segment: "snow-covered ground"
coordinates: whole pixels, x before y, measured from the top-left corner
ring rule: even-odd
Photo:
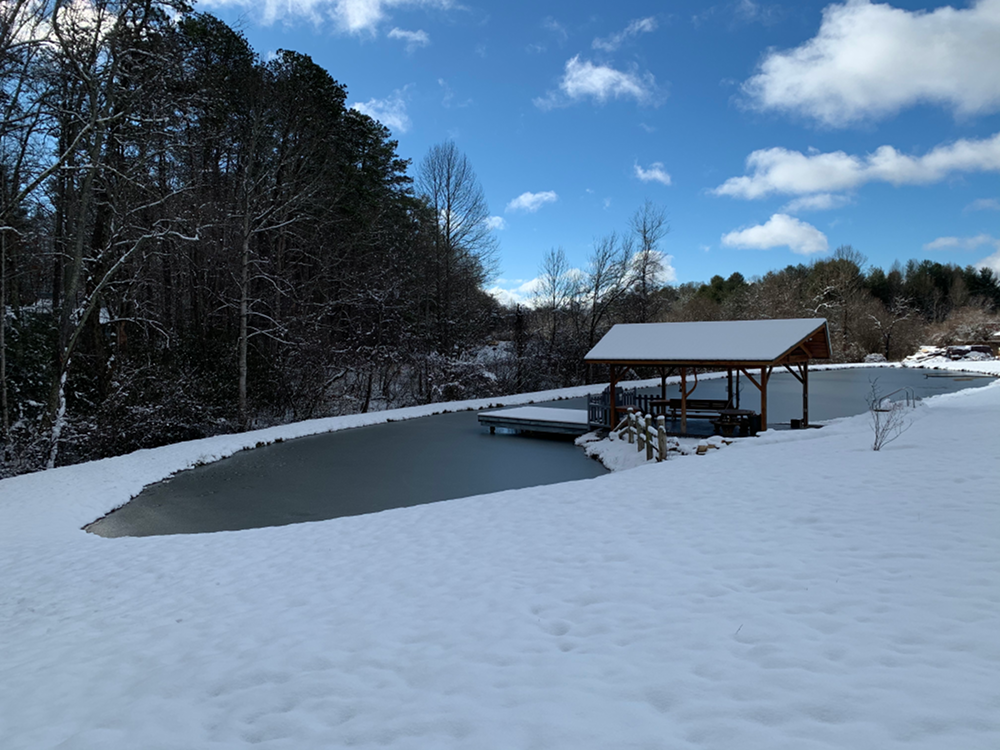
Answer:
[[[415,410],[326,420],[172,446],[0,481],[0,748],[336,748],[718,748],[752,750],[859,748],[1000,748],[1000,484],[1000,382],[921,403],[900,439],[873,453],[867,416],[835,421],[821,430],[772,432],[697,456],[681,457],[594,479],[295,526],[187,536],[103,539],[79,529],[170,472],[261,442],[414,415]],[[942,367],[1000,374],[1000,362],[942,363]]]

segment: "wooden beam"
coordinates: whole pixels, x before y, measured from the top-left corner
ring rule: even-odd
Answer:
[[[761,430],[767,430],[767,387],[771,368],[765,367],[761,367],[761,384],[760,388],[761,392]]]
[[[617,426],[616,391],[616,368],[613,364],[609,366],[609,395],[610,427],[613,431]]]
[[[802,376],[798,373],[793,370],[788,364],[783,362],[782,364],[785,369],[790,373],[801,383],[803,382]]]
[[[686,387],[687,368],[682,366],[680,371],[681,375],[681,433],[686,436],[687,432],[686,425],[687,411],[687,397],[688,393]]]
[[[597,364],[639,367],[654,367],[665,366],[672,369],[684,366],[690,368],[700,368],[716,370],[722,370],[730,366],[734,367],[757,368],[777,364],[782,358],[772,360],[699,360],[686,361],[670,360],[643,360],[639,359],[617,360],[583,360],[588,364]]]
[[[801,380],[803,388],[803,408],[802,427],[805,428],[809,426],[809,402],[808,379],[808,361],[801,365],[802,376]]]
[[[754,386],[758,388],[758,390],[762,390],[761,384],[756,381],[753,376],[747,369],[741,367],[738,369],[744,373],[748,378]]]
[[[693,370],[694,378],[694,384],[691,388],[687,393],[688,396],[696,390],[698,383],[698,374],[696,369]]]

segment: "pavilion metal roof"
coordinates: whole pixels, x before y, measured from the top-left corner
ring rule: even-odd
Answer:
[[[671,323],[619,324],[612,327],[584,358],[588,363],[671,365],[703,365],[723,364],[746,366],[829,358],[831,354],[829,333],[826,320],[822,318],[683,322]]]

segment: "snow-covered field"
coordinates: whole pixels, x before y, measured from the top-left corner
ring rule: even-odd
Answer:
[[[748,750],[874,748],[992,750],[1000,746],[1000,382],[927,401],[912,412],[910,430],[875,453],[866,416],[837,421],[818,431],[768,433],[714,451],[587,480],[296,526],[187,536],[105,539],[81,532],[79,527],[126,501],[144,485],[189,465],[265,441],[408,416],[399,412],[326,420],[186,444],[0,481],[0,749],[263,748],[718,748]],[[961,369],[999,373],[1000,362],[961,363]]]

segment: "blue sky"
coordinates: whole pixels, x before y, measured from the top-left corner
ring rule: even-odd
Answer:
[[[418,164],[431,146],[451,138],[472,162],[486,193],[501,249],[499,287],[523,297],[549,249],[563,247],[572,266],[583,266],[595,238],[627,228],[629,218],[647,198],[666,208],[671,228],[661,246],[672,282],[700,281],[738,271],[748,277],[830,255],[839,245],[850,244],[882,268],[912,258],[1000,267],[1000,0],[945,5],[897,0],[892,5],[863,2],[607,2],[540,0],[201,0],[197,7],[239,27],[262,56],[283,47],[309,55],[349,89],[349,103],[390,126],[402,156]]]

